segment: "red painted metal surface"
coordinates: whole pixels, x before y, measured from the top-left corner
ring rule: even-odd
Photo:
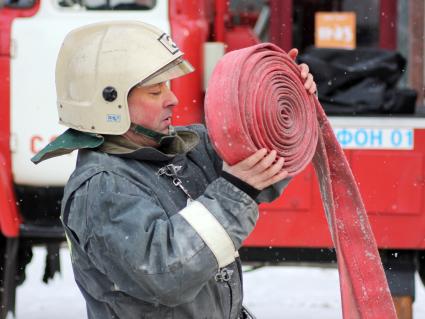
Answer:
[[[424,183],[425,129],[415,129],[415,151],[388,151],[355,150],[345,151],[358,183],[379,248],[425,249],[425,187]],[[308,166],[303,173],[293,179],[283,196],[273,203],[261,205],[261,216],[254,231],[244,244],[248,246],[299,247],[332,247],[332,242],[324,214],[316,177],[311,166]],[[271,16],[270,37],[272,42],[287,50],[292,47],[292,0],[279,1],[271,0]],[[396,49],[397,1],[381,0],[380,9],[380,47]]]
[[[30,17],[36,14],[40,5],[40,0],[37,0],[33,7],[26,9],[16,9],[6,8],[0,9],[0,118],[1,122],[0,129],[0,200],[0,222],[1,232],[8,237],[15,237],[19,235],[19,229],[20,219],[19,212],[15,203],[11,162],[10,143],[10,62],[11,28],[13,20],[18,17]]]
[[[351,150],[346,153],[358,182],[378,245],[383,248],[425,249],[425,209],[424,205],[425,191],[424,181],[425,129],[415,129],[415,151],[381,151]],[[283,196],[272,204],[263,204],[261,208],[261,217],[254,232],[244,244],[248,246],[303,247],[331,247],[332,243],[324,215],[316,178],[310,165],[306,170],[296,177],[291,183]],[[204,12],[204,1],[169,0],[172,35],[188,59],[197,69],[193,74],[172,81],[172,86],[180,100],[174,120],[175,125],[202,122],[203,117],[202,104],[203,97],[202,86],[202,46],[209,34],[207,16],[212,17],[211,12]],[[19,232],[19,213],[16,206],[12,184],[10,148],[10,86],[10,60],[9,56],[11,23],[15,17],[33,16],[39,8],[40,1],[37,1],[35,7],[28,9],[0,9],[0,118],[3,122],[0,126],[0,181],[1,185],[0,206],[0,227],[5,236],[17,236]],[[290,48],[290,10],[285,8],[284,16],[285,32],[276,27],[275,31],[283,36],[281,46]],[[234,33],[228,35],[229,44],[234,47],[247,46],[250,42],[248,33],[242,42],[238,40]],[[271,5],[280,5],[281,1],[272,1]],[[399,163],[403,163],[402,169],[397,169]],[[291,0],[283,1],[291,6]]]
[[[228,23],[229,17],[229,2],[226,0],[216,0],[215,3],[215,10],[214,29],[214,33],[215,35],[214,40],[218,42],[225,42],[226,25]]]
[[[424,179],[425,165],[425,129],[415,129],[414,138],[415,146],[413,151],[403,150],[346,150],[345,153],[351,166],[362,196],[377,243],[379,248],[425,249],[425,183]],[[310,165],[300,175],[295,177],[281,198],[270,204],[261,204],[261,216],[254,231],[244,244],[248,246],[299,247],[333,247],[324,213],[316,178]]]
[[[171,88],[176,94],[179,100],[179,106],[174,110],[173,125],[184,125],[192,123],[199,123],[203,122],[203,99],[204,95],[203,90],[203,44],[207,41],[208,33],[208,24],[204,10],[206,7],[204,1],[194,0],[169,0],[169,14],[171,29],[171,34],[174,41],[185,54],[185,58],[195,67],[196,71],[183,77],[171,81]]]
[[[293,0],[270,0],[270,12],[271,10],[270,22],[269,37],[271,42],[277,45],[283,49],[283,50],[288,51],[292,48],[292,26]]]
[[[395,50],[397,49],[397,0],[380,0],[380,9],[379,42],[379,46],[386,49]]]
[[[225,41],[227,45],[226,48],[226,53],[234,50],[243,48],[260,43],[260,41],[253,31],[251,27],[245,26],[236,26],[227,30],[225,36]]]

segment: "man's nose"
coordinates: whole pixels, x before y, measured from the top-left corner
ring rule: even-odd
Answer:
[[[166,87],[167,93],[166,91],[165,107],[175,107],[178,103],[179,102],[177,97],[176,96],[168,86]]]

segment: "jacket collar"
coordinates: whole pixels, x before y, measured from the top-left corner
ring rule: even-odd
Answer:
[[[194,148],[199,142],[199,137],[195,132],[182,127],[176,127],[176,133],[173,135],[168,135],[161,138],[158,148],[140,146],[131,142],[120,136],[104,135],[82,132],[72,129],[67,130],[44,148],[30,160],[37,164],[47,159],[67,154],[79,149],[96,149],[106,153],[122,157],[141,160],[160,161],[164,161],[169,160],[180,154],[185,154]]]
[[[167,135],[160,138],[158,147],[151,147],[141,146],[130,141],[121,136],[110,136],[112,135],[105,136],[105,141],[99,148],[100,151],[122,157],[140,160],[157,161],[166,161],[174,158],[175,156],[185,154],[194,148],[199,142],[199,136],[193,131],[182,128],[176,128],[175,134],[171,135]]]

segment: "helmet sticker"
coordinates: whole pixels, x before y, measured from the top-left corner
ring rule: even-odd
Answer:
[[[179,49],[175,43],[174,43],[169,35],[165,33],[163,33],[158,39],[169,51],[170,53],[174,55],[175,53],[179,52]]]
[[[107,122],[117,123],[121,122],[121,115],[117,114],[107,114],[106,119]]]

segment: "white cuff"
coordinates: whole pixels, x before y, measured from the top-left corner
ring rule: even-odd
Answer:
[[[195,230],[203,240],[213,253],[217,261],[219,269],[235,261],[235,248],[233,242],[225,229],[203,204],[197,201],[194,201],[178,213],[195,229]]]

